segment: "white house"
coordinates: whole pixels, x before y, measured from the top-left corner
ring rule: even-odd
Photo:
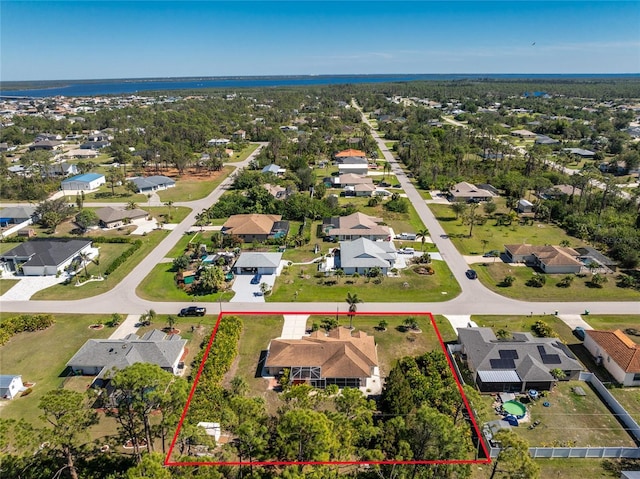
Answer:
[[[86,174],[77,175],[62,181],[61,184],[63,191],[85,191],[94,190],[107,182],[104,175],[96,173],[84,173]]]
[[[20,375],[0,375],[0,398],[10,400],[17,396],[19,392],[25,389]]]
[[[11,269],[15,271],[21,268],[24,276],[35,276],[54,275],[63,270],[72,263],[72,261],[82,253],[89,252],[93,243],[89,240],[74,239],[68,240],[57,239],[55,240],[33,240],[22,243],[10,250],[0,255],[0,260],[4,261]]]
[[[254,252],[243,252],[240,255],[234,266],[235,274],[265,274],[267,275],[276,274],[282,258],[282,253]]]
[[[595,358],[597,363],[601,363],[606,369],[618,382],[624,386],[640,386],[640,345],[636,343],[632,340],[620,330],[611,331],[595,330],[587,330],[585,333],[584,346],[591,354]]]

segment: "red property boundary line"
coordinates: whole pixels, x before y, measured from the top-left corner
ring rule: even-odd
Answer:
[[[449,464],[453,465],[474,464],[490,464],[491,460],[485,443],[461,383],[456,374],[450,357],[447,353],[442,337],[431,312],[377,312],[355,313],[356,316],[428,316],[438,339],[438,341],[447,361],[449,368],[470,418],[474,432],[486,459],[416,460],[350,461],[256,461],[252,462],[226,461],[171,461],[170,458],[173,452],[206,361],[216,336],[221,319],[226,313],[221,310],[217,319],[190,392],[175,433],[164,461],[164,466],[286,466],[309,465],[434,465]],[[229,312],[228,314],[240,316],[307,315],[334,315],[347,316],[349,312],[316,312],[292,311],[282,312],[245,311],[243,312]]]

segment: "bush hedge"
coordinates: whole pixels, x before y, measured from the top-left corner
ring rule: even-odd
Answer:
[[[46,329],[55,323],[55,319],[53,315],[49,314],[40,314],[32,315],[25,314],[17,316],[11,317],[4,320],[0,321],[0,345],[6,344],[13,335],[22,332],[32,332]]]

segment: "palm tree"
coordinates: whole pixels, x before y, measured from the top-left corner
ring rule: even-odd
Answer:
[[[79,255],[84,267],[85,278],[88,278],[87,265],[87,264],[90,260],[90,255],[86,252],[80,252]]]
[[[426,237],[430,234],[429,233],[428,229],[424,228],[423,228],[416,233],[416,237],[418,237],[421,239],[421,243],[422,247],[421,246],[421,251],[424,251],[424,246],[426,241]]]
[[[169,328],[169,332],[173,332],[174,330],[174,326],[176,322],[176,320],[174,316],[173,315],[169,315],[167,318],[167,323]]]
[[[353,318],[357,310],[357,304],[364,301],[358,297],[357,293],[353,293],[348,292],[347,294],[346,301],[349,306],[349,311],[348,315],[350,320],[350,324],[349,329],[353,329]]]
[[[383,171],[383,180],[384,180],[387,174],[391,172],[392,167],[390,163],[391,162],[386,161],[384,164]]]
[[[127,203],[126,209],[129,210],[133,210],[138,208],[138,204],[134,201],[132,200]]]
[[[168,213],[167,220],[171,220],[172,216],[171,211],[171,209],[174,203],[173,201],[168,201],[164,203],[168,208],[169,212]]]

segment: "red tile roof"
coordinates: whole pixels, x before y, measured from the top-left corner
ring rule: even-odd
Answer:
[[[640,373],[640,346],[633,341],[622,331],[618,329],[614,331],[588,330],[586,332],[626,373]]]

